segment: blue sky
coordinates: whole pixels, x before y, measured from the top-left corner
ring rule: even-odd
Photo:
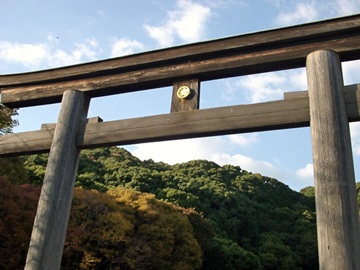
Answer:
[[[0,64],[0,74],[20,73],[98,60],[173,46],[276,28],[354,14],[360,12],[360,0],[246,0],[242,1],[230,0],[180,0],[174,1],[164,0],[102,1],[86,0],[70,1],[66,0],[58,1],[28,0],[8,1],[2,0],[0,4]],[[276,178],[296,190],[313,184],[310,128],[243,134],[227,136],[134,145],[124,147],[141,159],[151,159],[172,164],[195,159],[206,159],[214,161],[221,165],[228,164],[238,165],[243,169]],[[305,69],[295,69],[201,83],[200,108],[207,108],[261,102],[283,99],[283,92],[307,90]],[[92,99],[88,117],[99,116],[106,121],[169,113],[172,91],[171,87],[135,93]],[[13,131],[20,132],[40,129],[41,123],[53,123],[57,121],[60,104],[19,109],[19,118],[20,126]],[[351,128],[354,158],[357,181],[360,181],[360,138],[360,124],[354,123]],[[360,83],[359,61],[343,63],[345,84]]]

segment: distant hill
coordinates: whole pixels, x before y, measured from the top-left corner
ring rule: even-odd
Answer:
[[[180,164],[170,165],[161,162],[157,163],[151,160],[141,161],[122,148],[112,147],[82,151],[76,184],[83,189],[96,190],[101,193],[113,194],[119,188],[154,195],[157,201],[171,204],[183,210],[179,212],[193,211],[192,220],[188,214],[194,237],[201,248],[201,264],[193,269],[274,269],[279,270],[318,269],[318,262],[316,232],[316,218],[313,187],[305,188],[299,194],[275,179],[242,170],[239,166],[226,165],[221,167],[215,163],[204,160],[195,160]],[[28,177],[26,181],[34,185],[41,185],[47,160],[47,155],[33,155],[22,158]],[[128,269],[155,269],[150,266],[142,268],[125,268]]]

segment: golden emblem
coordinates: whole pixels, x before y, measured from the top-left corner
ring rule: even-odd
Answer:
[[[177,92],[177,96],[181,99],[184,99],[188,97],[189,96],[191,92],[189,87],[187,86],[180,86],[182,87],[178,88]]]

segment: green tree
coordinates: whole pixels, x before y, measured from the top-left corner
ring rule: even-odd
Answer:
[[[37,155],[33,155],[24,157],[24,167],[27,171],[29,176],[29,183],[35,186],[37,186],[41,185],[45,175],[47,163],[49,155],[50,154],[41,154]]]
[[[253,270],[262,269],[260,262],[257,256],[251,252],[249,252],[240,247],[237,243],[225,238],[215,237],[212,242],[212,244],[206,252],[206,258],[204,262],[204,269],[213,270],[221,269],[224,270]]]
[[[228,240],[236,244],[245,251],[259,256],[260,250],[264,243],[262,234],[273,236],[277,239],[293,254],[299,257],[300,261],[294,259],[298,267],[305,269],[318,269],[317,254],[315,208],[314,197],[310,195],[313,188],[308,188],[300,193],[293,191],[287,186],[275,179],[245,171],[238,166],[227,165],[222,167],[215,163],[204,160],[197,160],[171,166],[164,163],[156,163],[152,160],[142,161],[132,155],[124,149],[117,147],[94,149],[82,151],[76,185],[88,189],[96,189],[102,192],[123,186],[140,192],[153,193],[155,198],[185,208],[193,208],[196,212],[201,213],[204,218],[211,226],[213,233],[217,238]],[[204,244],[200,237],[195,237],[204,252],[204,262],[211,253],[205,251],[218,244],[215,240],[211,240]],[[39,160],[35,159],[27,164],[27,168],[36,176],[41,174],[42,169]],[[272,262],[276,266],[280,262],[265,259],[260,261],[270,267]],[[211,239],[209,231],[204,235],[204,239]],[[199,232],[193,222],[194,236]],[[278,260],[286,260],[286,255]],[[263,252],[263,257],[269,255]]]
[[[264,270],[287,270],[289,269],[300,270],[301,258],[291,251],[290,247],[286,246],[279,238],[273,235],[263,234],[262,237],[259,257]]]
[[[6,158],[0,158],[0,176],[5,176],[9,180],[14,183],[19,184],[27,183],[29,179],[28,175],[24,169],[23,163],[23,159],[18,157],[8,157]],[[0,103],[0,136],[6,134],[11,133],[14,127],[18,126],[18,120],[12,118],[18,114],[16,109],[10,109]]]
[[[0,103],[0,135],[3,134],[11,133],[13,128],[17,126],[19,124],[18,121],[18,120],[11,118],[14,116],[18,115],[17,110],[15,109],[11,109],[5,106]]]
[[[30,179],[29,173],[24,167],[24,160],[20,157],[8,157],[4,158],[0,158],[0,176],[6,177],[6,179],[7,179],[13,183],[19,185],[31,182]]]

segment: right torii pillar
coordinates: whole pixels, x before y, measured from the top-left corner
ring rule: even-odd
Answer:
[[[320,270],[360,270],[360,233],[359,218],[352,151],[349,126],[344,99],[341,63],[339,56],[336,52],[329,50],[319,50],[308,55],[306,64],[307,70],[309,99],[310,103],[310,121],[313,155],[317,220],[317,230]]]

